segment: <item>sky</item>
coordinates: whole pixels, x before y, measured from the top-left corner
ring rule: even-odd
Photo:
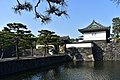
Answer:
[[[15,14],[12,8],[17,3],[16,0],[2,0],[0,3],[0,30],[4,28],[2,27],[5,27],[7,23],[19,22],[24,24],[28,26],[26,27],[31,30],[33,34],[37,36],[38,34],[38,30],[46,29],[52,31],[54,31],[57,35],[62,36],[70,36],[70,38],[77,38],[82,35],[78,30],[86,27],[94,20],[99,23],[105,26],[112,26],[112,19],[116,17],[120,17],[120,5],[118,6],[114,3],[109,0],[67,0],[67,5],[68,5],[67,9],[69,16],[69,18],[67,18],[64,16],[60,17],[52,16],[52,21],[50,23],[46,24],[42,24],[39,19],[36,19],[34,18],[35,16],[33,12],[29,12],[23,11],[22,14],[23,15]],[[46,4],[42,3],[42,5],[38,8],[40,12],[43,12],[43,7],[46,8],[47,6]],[[36,3],[37,0],[27,0],[29,1],[31,1],[33,4]],[[26,0],[19,0],[22,1],[26,1]]]

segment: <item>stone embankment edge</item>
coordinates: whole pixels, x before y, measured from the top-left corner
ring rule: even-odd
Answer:
[[[6,76],[16,73],[20,72],[25,71],[41,68],[49,66],[60,63],[64,62],[71,61],[71,58],[67,55],[63,55],[59,56],[53,56],[43,57],[30,59],[26,59],[14,60],[1,61],[0,64],[0,78],[4,78],[2,77]]]

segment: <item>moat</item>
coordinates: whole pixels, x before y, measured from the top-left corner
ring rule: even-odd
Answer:
[[[120,61],[107,61],[105,62],[72,62],[68,63],[60,64],[53,66],[48,67],[50,68],[44,68],[40,69],[27,72],[25,72],[13,75],[13,76],[6,77],[5,79],[0,79],[3,80],[120,80]]]

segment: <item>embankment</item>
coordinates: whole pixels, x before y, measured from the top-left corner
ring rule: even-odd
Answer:
[[[37,58],[25,59],[15,60],[11,60],[1,61],[0,64],[0,77],[1,77],[12,74],[24,71],[35,69],[45,67],[50,66],[54,64],[65,62],[70,60],[70,57],[66,55],[61,55],[63,56],[56,56],[42,57]]]

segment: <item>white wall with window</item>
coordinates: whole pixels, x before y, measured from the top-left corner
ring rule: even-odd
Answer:
[[[96,32],[88,32],[83,34],[83,40],[106,40],[106,31],[100,31]]]

